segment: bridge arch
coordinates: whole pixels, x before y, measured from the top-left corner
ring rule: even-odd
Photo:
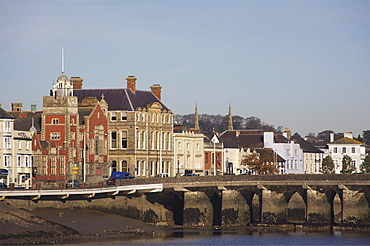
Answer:
[[[286,213],[286,218],[287,222],[296,223],[305,223],[306,221],[307,210],[307,206],[305,201],[299,192],[294,192],[292,196],[290,198],[287,204]]]

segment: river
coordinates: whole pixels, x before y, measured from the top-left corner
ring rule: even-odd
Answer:
[[[264,232],[260,230],[255,230],[242,228],[236,229],[212,230],[194,230],[178,229],[170,230],[162,233],[158,233],[154,237],[129,240],[120,238],[98,239],[87,242],[75,242],[69,245],[370,245],[370,232],[340,232],[342,231],[326,232],[281,232],[274,231]]]

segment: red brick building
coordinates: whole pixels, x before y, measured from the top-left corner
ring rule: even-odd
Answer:
[[[96,97],[85,98],[82,102],[78,103],[78,98],[74,96],[72,88],[67,77],[63,73],[58,78],[51,91],[50,96],[43,96],[43,109],[42,113],[36,114],[30,114],[22,120],[29,122],[32,116],[32,126],[36,132],[32,139],[33,159],[33,173],[36,183],[47,183],[53,185],[64,185],[66,181],[74,179],[81,182],[94,183],[100,182],[109,175],[108,152],[108,127],[107,112],[108,106],[103,97],[100,101]]]

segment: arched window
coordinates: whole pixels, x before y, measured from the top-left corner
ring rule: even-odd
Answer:
[[[117,171],[117,162],[116,161],[112,161],[111,170],[113,171]]]
[[[122,172],[128,172],[128,168],[127,161],[124,160],[121,162],[122,166]]]

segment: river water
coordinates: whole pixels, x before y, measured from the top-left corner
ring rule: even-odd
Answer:
[[[370,232],[343,232],[339,231],[313,232],[266,231],[241,228],[236,229],[216,230],[182,230],[176,229],[158,233],[152,237],[129,239],[120,238],[98,239],[87,242],[76,242],[72,245],[370,245]]]

